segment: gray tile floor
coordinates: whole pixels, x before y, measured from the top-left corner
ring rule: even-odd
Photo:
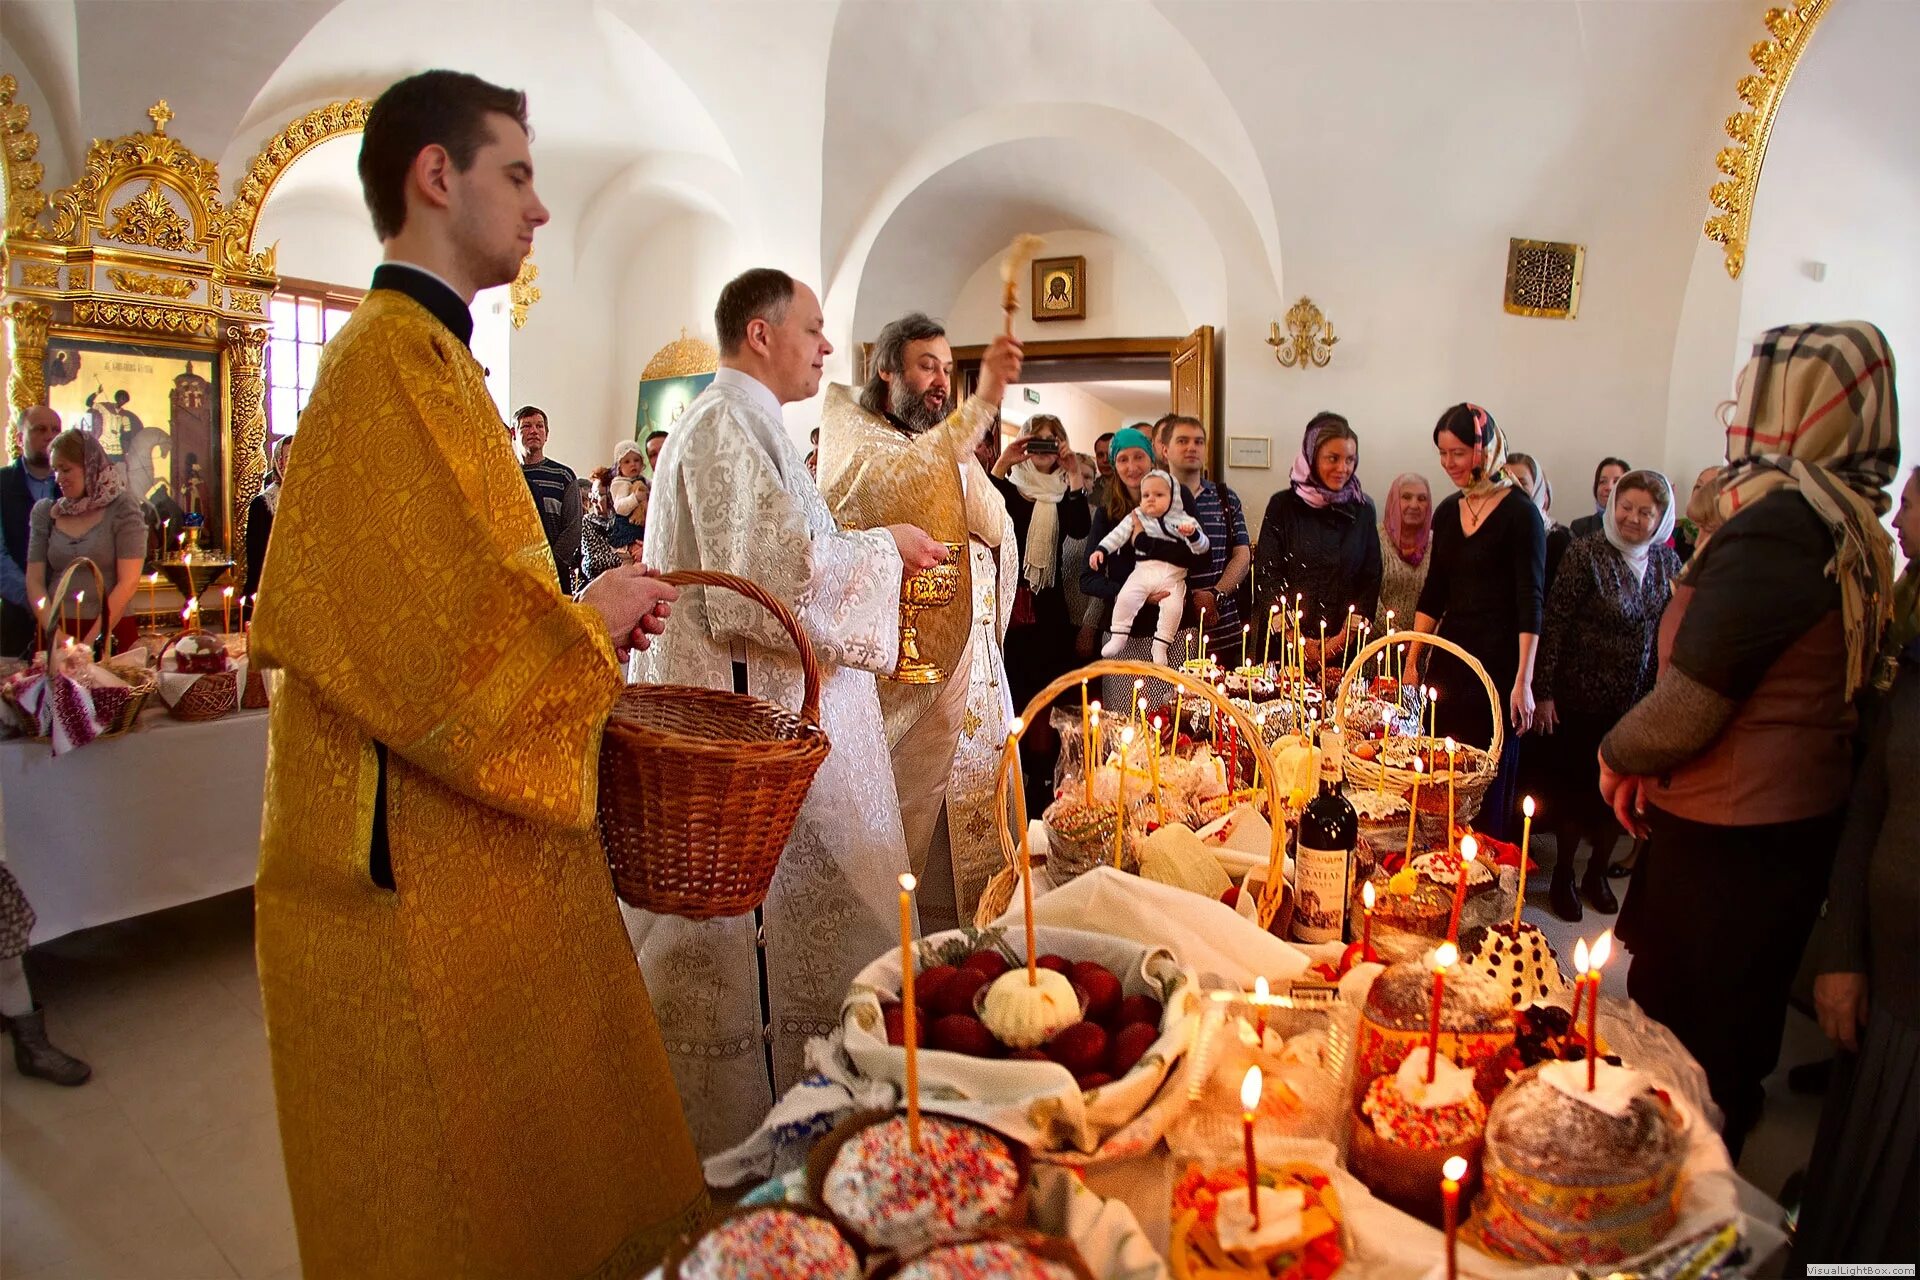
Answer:
[[[13,1280],[198,1280],[295,1277],[300,1273],[279,1148],[252,947],[251,895],[243,892],[58,939],[29,954],[29,971],[57,1042],[93,1062],[95,1079],[72,1091],[19,1077],[8,1060],[0,1064],[0,1275]],[[1824,1040],[1811,1021],[1794,1013],[1763,1121],[1748,1143],[1740,1172],[1770,1195],[1807,1159],[1819,1111],[1819,1099],[1795,1097],[1785,1088],[1785,1068],[1824,1056]],[[1546,909],[1547,874],[1531,877],[1527,917],[1541,925],[1564,956],[1577,935],[1594,936],[1611,921],[1590,911],[1580,927],[1562,924]],[[1624,993],[1627,964],[1611,965],[1604,981],[1609,994]]]

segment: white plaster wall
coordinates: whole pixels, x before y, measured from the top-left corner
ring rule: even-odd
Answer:
[[[1069,441],[1077,452],[1091,453],[1094,439],[1128,424],[1116,407],[1087,393],[1074,383],[1026,384],[1010,387],[1003,408],[1003,423],[1013,427],[1021,427],[1034,415],[1049,414],[1058,417],[1067,429]],[[1030,390],[1039,396],[1038,402],[1030,402],[1023,393]]]
[[[277,271],[283,276],[365,289],[383,252],[357,190],[306,190],[284,196],[276,189],[261,213],[256,244],[277,244]],[[297,172],[304,159],[289,172]]]
[[[1020,304],[1014,316],[1014,334],[1023,341],[1056,341],[1073,339],[1183,336],[1190,331],[1183,307],[1160,274],[1131,246],[1106,234],[1082,230],[1044,230],[1044,257],[1086,256],[1086,318],[1040,322],[1031,318],[1031,271],[1023,271],[1019,280]],[[945,311],[944,322],[955,345],[982,343],[1003,330],[1004,317],[998,254],[980,263]]]

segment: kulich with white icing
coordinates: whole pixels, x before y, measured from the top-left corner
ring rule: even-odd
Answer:
[[[905,1253],[960,1239],[1006,1222],[1022,1192],[1023,1172],[1010,1141],[979,1126],[930,1115],[922,1115],[920,1151],[910,1150],[906,1117],[897,1114],[868,1125],[851,1134],[835,1153],[821,1188],[821,1199],[838,1220],[873,1246]]]
[[[857,1253],[832,1223],[821,1217],[776,1206],[732,1215],[705,1233],[667,1272],[673,1280],[857,1280],[863,1273]]]
[[[1079,1280],[1080,1272],[1065,1264],[1047,1260],[1014,1240],[979,1240],[941,1246],[904,1265],[894,1273],[894,1280]]]
[[[1568,985],[1560,970],[1556,953],[1542,932],[1534,925],[1522,922],[1517,933],[1510,921],[1463,935],[1462,959],[1465,968],[1484,975],[1505,991],[1514,1009],[1548,1003]]]

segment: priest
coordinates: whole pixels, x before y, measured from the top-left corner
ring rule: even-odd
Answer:
[[[722,570],[751,580],[787,605],[799,620],[822,669],[821,721],[833,748],[813,781],[763,907],[751,915],[701,922],[629,911],[629,930],[660,1014],[666,1045],[696,1144],[709,1155],[746,1138],[805,1067],[805,1043],[834,1029],[850,981],[866,964],[898,943],[897,880],[909,868],[874,679],[898,661],[901,576],[939,563],[948,554],[940,542],[912,523],[842,532],[784,427],[781,406],[817,395],[829,344],[815,292],[780,270],[750,270],[724,286],[715,313],[721,365],[712,384],[687,407],[662,451],[652,492],[645,560],[660,571]],[[634,662],[636,678],[661,683],[739,690],[798,710],[802,702],[803,671],[790,636],[763,607],[733,592],[692,587],[681,595],[674,627]]]
[[[873,373],[856,399],[848,387],[830,387],[823,419],[818,472],[830,505],[843,527],[870,527],[917,514],[940,540],[963,547],[960,590],[953,605],[924,611],[918,622],[924,654],[947,675],[937,684],[882,682],[880,695],[910,862],[922,882],[921,915],[928,929],[952,927],[970,916],[985,882],[1002,863],[993,797],[998,761],[1012,714],[1002,647],[1019,580],[1017,541],[1003,501],[973,451],[997,421],[1003,386],[1018,376],[1020,345],[1010,337],[996,338],[987,360],[1011,368],[1003,381],[983,370],[980,390],[956,407],[952,403],[953,354],[943,327],[922,313],[911,313],[883,327],[873,349]]]
[[[560,593],[547,540],[470,343],[474,293],[512,281],[547,213],[534,192],[524,95],[461,73],[433,70],[393,84],[370,109],[358,169],[385,257],[365,301],[327,346],[300,432],[301,459],[280,496],[253,629],[254,661],[275,670],[257,901],[257,954],[283,1150],[303,1273],[309,1280],[462,1276],[591,1277],[638,1275],[706,1211],[705,1190],[642,981],[627,947],[594,824],[601,729],[622,685],[617,656],[661,629],[672,591],[636,566],[602,575],[576,604]]]

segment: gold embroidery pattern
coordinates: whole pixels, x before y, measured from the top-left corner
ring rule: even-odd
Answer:
[[[145,296],[164,297],[179,300],[191,296],[197,288],[197,282],[189,278],[168,276],[137,271],[114,268],[107,271],[108,279],[123,291]]]
[[[57,264],[31,262],[21,262],[21,284],[26,287],[43,288],[59,288],[59,268]]]
[[[263,294],[229,289],[228,294],[228,305],[230,310],[237,312],[259,316],[265,315]]]
[[[211,335],[215,329],[214,321],[209,315],[166,307],[108,301],[81,300],[74,303],[74,318],[77,323],[99,327],[193,335]]]

